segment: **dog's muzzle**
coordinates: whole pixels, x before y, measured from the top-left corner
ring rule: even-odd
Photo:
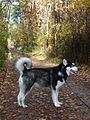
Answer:
[[[78,68],[75,66],[76,67],[72,67],[70,70],[70,71],[72,74],[76,74],[78,72]]]

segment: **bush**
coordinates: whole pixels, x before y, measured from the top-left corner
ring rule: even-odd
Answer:
[[[4,21],[3,20],[0,24],[0,71],[4,69],[3,68],[4,62],[7,56],[8,49],[7,48],[7,42],[8,34],[7,27],[7,23]]]

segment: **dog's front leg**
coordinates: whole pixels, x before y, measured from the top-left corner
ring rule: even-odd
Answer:
[[[62,102],[59,102],[58,97],[59,92],[59,88],[65,83],[64,79],[63,82],[62,82],[58,80],[57,83],[57,84],[55,88],[55,89],[56,90],[52,89],[52,97],[54,104],[56,107],[60,107],[62,104]]]
[[[56,88],[56,89],[57,101],[58,104],[62,105],[63,103],[58,100],[59,90],[59,88]]]
[[[63,103],[59,102],[58,97],[58,91],[59,93],[58,89],[54,90],[52,87],[52,98],[53,102],[56,107],[61,107],[61,104]]]

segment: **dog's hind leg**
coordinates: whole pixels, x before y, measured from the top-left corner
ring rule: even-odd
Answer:
[[[17,97],[19,107],[20,106],[22,106],[21,102],[22,96],[22,91],[23,81],[21,76],[20,75],[19,82],[19,93]]]
[[[19,88],[20,90],[17,98],[18,100],[18,104],[19,106],[23,106],[24,108],[27,107],[24,103],[25,99],[25,86],[23,82],[23,79],[20,75],[19,82]]]
[[[22,106],[21,101],[21,93],[20,91],[17,98],[18,100],[18,105],[21,106]]]
[[[18,104],[19,106],[23,106],[25,108],[28,106],[26,105],[25,104],[25,98],[26,96],[21,90],[18,95]]]
[[[20,91],[18,95],[18,105],[23,107],[25,108],[28,106],[26,105],[25,104],[25,99],[32,87],[35,81],[34,79],[29,78],[26,76],[22,77],[22,75],[19,79],[19,87]]]
[[[22,98],[22,105],[24,109],[25,107],[26,109],[27,105],[25,105],[25,95],[23,93]]]
[[[23,85],[21,89],[20,87],[20,91],[18,95],[18,104],[19,106],[23,106],[25,108],[28,106],[26,105],[25,104],[25,98],[26,96],[25,91],[25,87]],[[22,90],[22,88],[23,88],[23,89]]]

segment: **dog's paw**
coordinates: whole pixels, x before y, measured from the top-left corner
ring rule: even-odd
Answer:
[[[19,102],[18,101],[18,106],[21,107],[23,105]]]
[[[26,105],[21,106],[24,108],[25,108],[29,107]]]
[[[62,106],[58,103],[53,104],[56,106],[54,107],[60,107]]]
[[[58,104],[62,105],[63,103],[58,101]]]
[[[21,107],[23,105],[19,104],[18,103],[18,107]]]

